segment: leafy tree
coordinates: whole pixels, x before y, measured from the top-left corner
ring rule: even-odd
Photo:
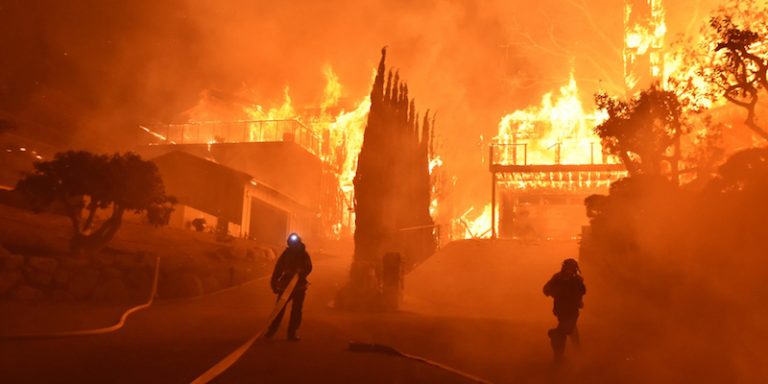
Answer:
[[[99,155],[84,151],[70,151],[62,153],[58,153],[53,160],[34,163],[35,171],[20,180],[16,188],[30,199],[36,207],[42,208],[54,203],[62,204],[72,225],[71,251],[75,254],[95,251],[111,240],[120,227],[125,212],[145,213],[150,223],[154,225],[166,225],[176,199],[166,195],[162,179],[154,163],[142,160],[138,155],[132,153],[118,154],[111,156]],[[108,213],[109,216],[97,226],[98,212]]]
[[[684,126],[681,119],[682,112],[680,102],[675,94],[661,89],[655,85],[628,100],[622,100],[600,93],[595,96],[596,105],[607,112],[609,118],[595,128],[596,133],[601,137],[605,149],[610,153],[620,158],[630,175],[644,174],[651,175],[660,175],[664,169],[664,162],[668,164],[673,175],[678,174],[678,164],[680,157],[679,139],[684,132]]]

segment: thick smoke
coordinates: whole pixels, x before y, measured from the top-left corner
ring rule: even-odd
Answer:
[[[170,122],[195,104],[204,89],[231,95],[247,86],[267,104],[279,104],[287,85],[297,106],[317,106],[323,93],[323,67],[331,65],[345,87],[343,96],[356,101],[367,95],[379,48],[386,44],[419,105],[437,112],[437,140],[448,171],[462,180],[459,196],[486,196],[481,159],[502,115],[538,102],[542,94],[563,85],[573,67],[585,102],[596,89],[619,90],[622,75],[621,48],[623,34],[621,2],[607,0],[481,1],[436,0],[415,2],[400,0],[341,1],[194,1],[190,0],[107,2],[93,0],[55,1],[9,0],[0,5],[0,48],[5,59],[0,62],[0,111],[21,130],[57,145],[106,150],[125,149],[126,143],[140,144],[139,122]],[[691,17],[706,15],[710,0],[667,3],[670,33],[686,31]]]

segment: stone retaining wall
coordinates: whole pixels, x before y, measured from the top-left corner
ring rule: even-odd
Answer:
[[[140,252],[133,255],[122,255],[118,257],[107,255],[90,260],[61,257],[29,256],[13,254],[0,246],[0,299],[6,299],[35,302],[40,301],[63,302],[77,301],[140,302],[146,300],[152,286],[154,256]],[[158,285],[158,298],[190,297],[212,292],[250,280],[268,273],[274,260],[274,252],[269,249],[256,248],[247,250],[241,255],[230,247],[223,247],[206,255],[186,256],[180,257],[176,255],[161,258],[161,268]]]

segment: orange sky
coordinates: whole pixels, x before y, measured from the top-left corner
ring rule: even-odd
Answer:
[[[262,97],[265,105],[280,103],[284,86],[289,86],[297,107],[317,105],[323,93],[323,66],[332,65],[344,87],[343,96],[355,102],[366,94],[381,46],[389,46],[389,65],[400,68],[420,109],[436,111],[440,150],[448,168],[455,175],[486,175],[478,160],[485,150],[479,136],[494,136],[499,118],[506,113],[538,102],[542,94],[564,85],[573,67],[585,105],[590,105],[591,94],[600,87],[617,91],[622,81],[621,43],[623,34],[621,2],[613,0],[556,0],[526,1],[434,0],[414,2],[405,0],[331,1],[296,0],[291,2],[194,0],[138,1],[118,5],[100,1],[40,1],[33,5],[17,0],[0,5],[0,47],[13,59],[0,61],[0,112],[39,127],[29,131],[72,146],[114,150],[138,139],[138,122],[170,121],[195,104],[201,91],[208,89],[228,94],[246,86]],[[714,0],[666,1],[670,36],[689,27],[690,20],[705,17]]]

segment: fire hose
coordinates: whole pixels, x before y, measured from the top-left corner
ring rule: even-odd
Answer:
[[[379,353],[406,358],[427,364],[463,377],[473,382],[487,384],[491,382],[454,368],[422,357],[405,353],[386,345],[373,343],[353,342],[355,341],[349,343],[349,350],[353,352],[366,352]]]
[[[128,316],[136,312],[149,307],[153,304],[157,291],[159,272],[160,258],[156,256],[154,270],[154,276],[150,293],[147,302],[130,308],[122,314],[119,320],[115,324],[104,327],[92,329],[65,331],[21,334],[17,335],[1,336],[0,340],[34,339],[55,338],[78,336],[96,335],[110,333],[119,330],[124,326]]]
[[[295,273],[286,288],[279,297],[265,325],[252,337],[201,375],[191,382],[194,384],[202,384],[210,382],[232,366],[238,361],[253,344],[257,340],[265,333],[268,327],[286,305],[291,296],[298,281],[299,275]]]
[[[265,325],[254,335],[248,340],[201,375],[192,381],[192,384],[205,384],[210,382],[220,375],[235,364],[265,332],[280,311],[284,308],[293,292],[298,280],[298,273],[290,281],[283,294],[278,299]],[[487,384],[491,382],[451,367],[422,357],[401,352],[392,347],[380,344],[372,344],[357,342],[350,342],[349,346],[349,350],[355,352],[377,352],[406,358],[424,363],[455,374],[477,383]]]

